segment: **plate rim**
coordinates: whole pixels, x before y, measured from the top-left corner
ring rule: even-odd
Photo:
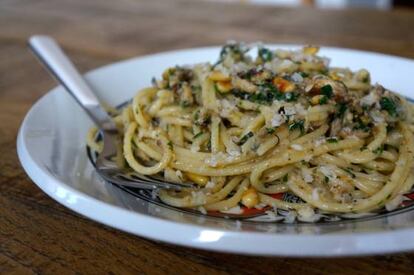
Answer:
[[[211,228],[194,224],[183,223],[159,218],[125,209],[121,207],[104,202],[75,189],[55,177],[36,162],[30,154],[24,140],[24,135],[28,119],[46,97],[51,96],[62,88],[59,84],[37,100],[27,113],[19,129],[17,140],[17,153],[22,166],[33,182],[51,198],[68,208],[88,218],[111,227],[142,237],[157,241],[201,249],[219,252],[267,256],[316,257],[328,257],[368,255],[403,252],[414,250],[414,228],[407,228],[380,232],[358,233],[332,233],[328,235],[294,234],[289,233],[279,235],[274,233],[250,232]],[[105,65],[89,71],[84,76],[98,74],[103,70],[110,69],[127,63],[161,56],[194,51],[219,49],[219,46],[174,50],[130,58]],[[129,227],[125,224],[119,223],[119,218],[112,221],[103,215],[103,212],[110,213],[117,217],[132,216],[138,220],[137,225],[172,227],[176,230],[181,230],[187,234],[175,234],[182,236],[176,239],[168,235],[139,226]],[[386,57],[390,57],[413,62],[409,58],[361,50],[335,47],[320,47],[325,49],[380,55]],[[55,190],[61,190],[75,197],[85,205],[71,203],[67,198],[57,195]],[[299,47],[299,44],[265,44],[271,47]],[[250,240],[240,245],[237,239]],[[280,243],[276,247],[269,244],[270,238],[272,243]],[[303,243],[313,244],[311,249]],[[375,243],[375,238],[382,241]],[[352,242],[357,248],[350,246]],[[205,237],[210,233],[210,239]],[[401,243],[397,240],[406,240]],[[243,250],[249,247],[249,251]],[[136,229],[144,228],[141,231]]]

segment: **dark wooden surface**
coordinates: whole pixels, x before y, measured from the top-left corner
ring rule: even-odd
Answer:
[[[46,274],[68,274],[79,273],[94,274],[107,273],[122,274],[137,273],[160,274],[218,274],[289,273],[322,274],[378,274],[383,273],[414,274],[414,253],[355,258],[321,259],[298,259],[251,257],[207,252],[157,243],[112,229],[84,218],[54,202],[35,186],[21,168],[16,155],[15,141],[19,125],[32,104],[55,84],[29,53],[26,48],[26,40],[32,34],[40,33],[52,35],[58,39],[81,70],[85,71],[124,58],[173,49],[220,44],[229,39],[252,41],[322,44],[376,51],[414,58],[414,11],[400,10],[389,12],[367,11],[325,11],[306,9],[299,10],[241,5],[213,4],[200,1],[143,1],[133,0],[101,1],[65,0],[61,1],[43,0],[0,0],[0,274],[10,273],[21,274],[41,273]]]

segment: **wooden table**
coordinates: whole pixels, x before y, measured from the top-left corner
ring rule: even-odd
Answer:
[[[263,273],[304,273],[308,274],[333,273],[374,274],[386,272],[405,273],[414,273],[414,254],[353,258],[329,259],[298,259],[253,257],[221,254],[161,244],[124,233],[107,227],[84,218],[54,202],[35,186],[22,169],[17,158],[15,145],[18,128],[25,114],[36,100],[56,85],[28,52],[26,48],[26,40],[31,34],[42,33],[55,36],[83,72],[114,61],[138,55],[181,48],[221,44],[229,39],[256,41],[322,44],[376,51],[414,58],[414,11],[402,10],[387,12],[354,10],[350,11],[326,11],[306,9],[291,9],[210,3],[199,1],[144,1],[132,0],[102,1],[64,0],[60,1],[44,0],[31,1],[19,0],[1,0],[0,8],[0,273],[34,273],[57,274],[86,273],[92,274],[107,273],[158,273],[189,274],[234,273],[238,274]]]

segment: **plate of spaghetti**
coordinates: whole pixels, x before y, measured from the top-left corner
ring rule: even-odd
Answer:
[[[75,211],[100,222],[144,237],[198,248],[248,254],[302,256],[359,255],[412,250],[414,227],[414,172],[414,122],[410,73],[414,68],[414,61],[392,56],[345,49],[311,46],[247,44],[230,41],[223,46],[177,51],[136,58],[99,68],[85,75],[114,120],[120,133],[117,156],[114,160],[121,168],[173,182],[192,183],[197,187],[180,191],[160,190],[153,191],[122,187],[105,182],[95,172],[94,163],[103,145],[99,131],[61,87],[57,87],[37,102],[25,118],[18,137],[18,151],[22,164],[35,183],[53,198]]]

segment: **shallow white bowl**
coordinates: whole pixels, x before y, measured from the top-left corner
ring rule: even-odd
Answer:
[[[175,210],[155,204],[110,184],[103,182],[96,173],[86,153],[85,144],[86,133],[93,124],[72,98],[59,86],[50,91],[33,106],[25,118],[19,133],[17,143],[19,158],[25,170],[37,185],[52,198],[74,211],[99,222],[147,238],[187,246],[211,250],[244,254],[292,256],[333,256],[375,254],[414,250],[414,211],[408,208],[383,216],[326,224],[287,224],[240,222],[231,220],[207,217]],[[116,107],[129,99],[141,88],[149,86],[152,77],[159,77],[164,69],[170,66],[210,61],[215,62],[221,48],[213,47],[170,52],[135,58],[99,68],[86,74],[86,78],[101,99]],[[413,97],[414,89],[413,80],[414,64],[413,60],[373,53],[337,48],[322,48],[320,54],[332,58],[332,66],[341,66],[353,69],[366,68],[371,72],[372,79],[395,91],[407,96]],[[269,47],[296,48],[291,45],[272,45]]]

